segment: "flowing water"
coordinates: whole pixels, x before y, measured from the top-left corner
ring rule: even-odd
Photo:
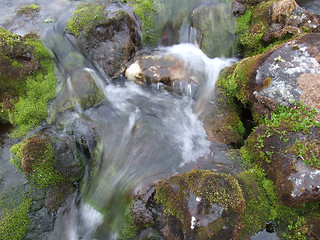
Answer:
[[[16,18],[13,9],[20,4],[34,3],[31,1],[21,1],[13,3],[9,1],[2,1],[1,25],[6,26],[11,30],[21,34],[31,31],[43,32],[44,42],[56,57],[57,73],[59,79],[58,88],[63,95],[58,95],[56,104],[65,97],[75,97],[81,94],[76,87],[75,74],[82,73],[86,76],[90,76],[105,95],[105,100],[92,108],[84,109],[78,104],[70,111],[57,117],[57,124],[63,126],[62,133],[67,134],[70,127],[75,121],[87,122],[94,126],[98,143],[94,145],[87,139],[90,153],[95,162],[94,167],[87,170],[86,176],[80,185],[80,192],[59,211],[55,229],[50,238],[74,240],[83,239],[118,239],[124,220],[124,216],[133,195],[145,191],[156,181],[184,171],[195,166],[204,159],[210,159],[213,163],[218,162],[229,163],[224,151],[226,146],[215,145],[207,140],[206,133],[202,123],[198,118],[204,107],[212,97],[216,80],[221,69],[233,63],[235,59],[217,58],[208,58],[199,48],[197,40],[198,33],[188,20],[184,21],[179,32],[179,39],[181,43],[170,47],[162,47],[154,50],[157,54],[174,56],[183,60],[187,65],[201,80],[196,89],[188,85],[185,94],[180,95],[153,88],[144,88],[134,83],[125,81],[121,84],[115,84],[82,54],[81,50],[70,42],[63,32],[65,21],[77,4],[77,2],[61,0],[42,2],[45,10],[39,17],[27,24],[22,22],[27,20]],[[202,1],[188,1],[189,6],[193,6]],[[204,4],[221,3],[216,1],[203,1]],[[47,19],[54,19],[55,23],[43,23]],[[172,8],[173,14],[179,8]],[[64,15],[58,14],[64,11]]]

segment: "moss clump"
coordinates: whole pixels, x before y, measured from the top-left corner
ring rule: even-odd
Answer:
[[[157,42],[157,40],[155,36],[155,28],[156,20],[154,2],[153,0],[136,0],[131,4],[134,9],[135,14],[137,15],[142,22],[142,38],[144,43],[148,45],[155,46]]]
[[[188,173],[174,176],[167,180],[161,181],[155,186],[156,194],[155,198],[157,203],[162,205],[165,213],[173,216],[180,220],[183,226],[184,233],[189,232],[191,217],[188,217],[188,196],[192,193],[201,198],[203,201],[211,204],[214,203],[224,207],[227,212],[243,213],[245,209],[244,200],[241,189],[236,179],[229,175],[214,173],[210,171],[198,170],[194,170]]]
[[[21,169],[24,173],[31,181],[35,183],[41,188],[46,187],[50,185],[55,185],[61,182],[62,178],[60,174],[54,169],[54,150],[50,140],[46,137],[36,135],[23,140],[21,143],[13,145],[10,150],[12,154],[11,161],[17,168]]]
[[[39,15],[40,10],[40,6],[39,5],[31,4],[27,6],[22,6],[16,9],[16,11],[17,15],[27,17],[35,17],[38,13]]]
[[[27,229],[29,222],[29,217],[28,213],[32,202],[29,198],[25,198],[20,205],[12,209],[2,209],[1,213],[0,224],[0,239],[21,240],[26,235]]]
[[[102,23],[103,17],[108,13],[106,12],[105,11],[105,6],[102,2],[96,1],[93,2],[83,3],[79,5],[69,21],[67,23],[67,27],[69,31],[77,37],[83,32],[85,38],[89,36],[91,31],[97,26]]]
[[[47,118],[47,103],[55,97],[56,78],[54,72],[53,58],[46,50],[38,36],[34,34],[29,34],[23,37],[12,33],[4,29],[0,28],[0,61],[2,64],[0,70],[0,83],[1,87],[0,94],[0,102],[1,114],[3,119],[8,119],[10,123],[17,127],[12,136],[16,137],[24,135],[26,132]]]
[[[265,224],[272,220],[275,220],[277,216],[277,211],[276,213],[277,206],[273,205],[278,203],[275,201],[277,198],[274,194],[274,187],[271,181],[266,179],[266,174],[262,170],[258,169],[251,169],[251,170],[244,172],[237,176],[237,178],[241,186],[246,203],[246,210],[241,218],[241,221],[244,225],[244,229],[242,235],[247,236],[251,236],[257,232],[265,228]]]

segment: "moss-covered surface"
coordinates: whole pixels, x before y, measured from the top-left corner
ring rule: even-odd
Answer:
[[[244,142],[244,138],[248,135],[246,128],[251,128],[251,126],[247,126],[247,123],[243,122],[246,118],[251,118],[243,115],[250,113],[255,121],[259,121],[257,115],[252,108],[253,92],[256,86],[253,84],[256,73],[260,63],[267,55],[257,55],[243,60],[223,70],[220,74],[217,83],[218,96],[216,106],[219,108],[228,110],[224,121],[222,117],[218,129],[213,131],[219,131],[225,129],[232,134],[229,136],[238,136],[238,145]]]
[[[0,60],[1,64],[0,71],[0,84],[1,88],[0,93],[0,112],[1,118],[8,121],[12,124],[17,127],[12,136],[22,136],[29,130],[40,123],[47,118],[47,103],[55,97],[56,78],[54,72],[53,60],[50,54],[47,52],[38,36],[34,34],[28,34],[23,37],[12,33],[0,27]]]
[[[209,204],[215,203],[224,208],[226,212],[240,214],[244,212],[245,208],[244,197],[243,199],[242,191],[236,179],[229,175],[214,173],[210,171],[194,170],[188,173],[171,177],[170,179],[161,181],[155,186],[156,194],[155,198],[158,204],[162,205],[165,213],[170,216],[174,216],[175,218],[179,219],[182,225],[182,230],[185,236],[188,236],[188,232],[190,232],[191,218],[188,207],[188,197],[190,194],[194,194],[199,197],[205,202]],[[211,234],[218,234],[216,228]]]
[[[135,0],[130,4],[133,8],[135,13],[139,18],[142,22],[142,36],[143,42],[147,45],[155,46],[158,40],[155,35],[156,21],[155,9],[154,4],[154,0]]]
[[[248,146],[255,152],[257,158],[269,163],[271,161],[274,149],[278,148],[279,144],[281,145],[281,151],[286,154],[292,154],[300,157],[304,162],[306,164],[313,168],[320,168],[320,158],[319,145],[320,143],[317,139],[315,129],[320,127],[320,123],[316,121],[316,116],[317,112],[313,109],[299,102],[295,102],[292,106],[280,106],[272,112],[270,118],[266,118],[261,121],[259,128],[253,133],[251,138],[247,142]],[[280,140],[280,143],[271,140],[275,138]],[[302,135],[308,136],[302,139]]]
[[[243,162],[248,170],[238,175],[237,178],[242,189],[246,204],[246,209],[241,218],[241,222],[244,226],[241,233],[242,237],[246,238],[265,228],[265,224],[271,221],[275,221],[277,234],[282,239],[316,239],[317,230],[318,222],[314,219],[319,219],[319,214],[320,206],[316,201],[300,204],[294,207],[290,207],[283,204],[280,194],[276,191],[276,187],[264,170],[255,162],[255,157],[245,145],[241,150]]]
[[[274,35],[278,37],[272,37],[269,39],[264,38],[265,35],[272,24],[272,23],[276,23],[276,20],[272,21],[272,15],[274,11],[274,4],[281,0],[270,0],[268,1],[262,1],[258,4],[247,1],[247,10],[244,15],[237,18],[237,23],[238,27],[237,31],[238,39],[238,47],[240,52],[246,57],[251,56],[265,52],[271,48],[291,39],[295,36],[289,29],[287,31],[282,25],[281,34]],[[289,15],[294,10],[291,7]]]
[[[32,202],[28,197],[24,198],[22,202],[15,207],[11,209],[2,208],[2,202],[0,202],[1,215],[0,220],[0,239],[21,240],[26,235],[29,222],[29,217],[28,213]]]
[[[16,9],[16,11],[17,15],[27,17],[31,17],[29,18],[35,17],[38,13],[39,15],[40,10],[40,6],[35,4],[31,4],[27,6],[22,6]]]
[[[77,37],[82,33],[86,39],[90,34],[93,29],[101,24],[104,17],[108,13],[105,9],[105,4],[99,1],[92,1],[94,2],[83,3],[79,5],[69,21],[67,23],[67,27],[69,31]]]
[[[38,186],[42,188],[46,187],[50,185],[55,185],[61,182],[62,178],[60,174],[54,169],[54,150],[52,145],[49,139],[45,137],[41,136],[35,135],[24,140],[20,143],[13,145],[10,150],[12,154],[11,161],[17,168],[21,169],[28,178]]]

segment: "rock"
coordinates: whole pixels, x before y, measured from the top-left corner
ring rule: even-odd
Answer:
[[[101,2],[94,2],[81,4],[68,22],[67,27],[70,32],[80,39],[86,48],[93,60],[111,77],[117,77],[125,70],[127,66],[132,60],[135,53],[140,46],[141,42],[140,37],[140,30],[136,19],[131,9],[128,7],[119,3],[110,3],[106,4]]]
[[[231,3],[227,3],[223,3],[210,5],[201,5],[192,11],[191,18],[191,22],[193,27],[197,29],[201,34],[201,38],[198,42],[201,49],[207,56],[211,58],[216,57],[226,57],[233,56],[236,50],[235,42],[235,38],[236,24],[232,16],[231,11]]]
[[[170,91],[174,91],[179,93],[183,93],[188,91],[188,86],[192,86],[196,87],[200,81],[199,76],[195,75],[195,70],[188,66],[188,64],[183,60],[172,55],[148,55],[146,56],[140,56],[136,62],[135,62],[126,70],[125,75],[129,81],[133,81],[140,85],[145,85],[149,86],[154,85],[165,89]]]
[[[261,116],[268,114],[277,104],[288,105],[293,101],[298,101],[311,106],[319,111],[320,109],[317,102],[315,102],[319,97],[319,93],[314,88],[318,83],[317,79],[320,73],[319,56],[319,52],[320,34],[307,34],[300,38],[300,39],[289,42],[271,53],[258,68],[255,80],[256,89],[253,93],[255,99],[253,105],[253,109]]]
[[[219,174],[208,171],[193,170],[192,172],[174,176],[166,180],[162,180],[155,185],[155,193],[149,196],[148,201],[144,200],[146,208],[153,213],[154,221],[152,225],[148,219],[148,226],[152,228],[166,239],[213,239],[211,238],[226,239],[237,238],[240,225],[237,225],[239,218],[245,210],[245,204],[241,189],[236,179],[229,175],[223,174]],[[140,206],[141,200],[136,202]]]
[[[234,16],[239,16],[243,15],[246,11],[247,9],[245,5],[239,1],[235,0],[233,0],[232,3],[232,12]]]
[[[219,87],[216,88],[214,96],[215,96],[214,100],[210,101],[207,105],[204,110],[199,117],[203,121],[208,137],[211,141],[215,141],[236,147],[243,145],[244,141],[245,127],[244,129],[243,123],[240,118],[241,114],[242,115],[240,106],[238,111],[230,104],[224,95]]]
[[[104,86],[105,84],[103,80],[98,76],[94,70],[87,68],[82,68],[72,73],[72,74],[67,80],[66,84],[62,90],[58,94],[58,96],[55,101],[54,111],[51,116],[51,122],[57,117],[56,114],[64,112],[68,110],[77,109],[81,111],[88,109],[101,102],[105,99]]]
[[[308,12],[298,6],[294,0],[280,0],[276,1],[264,1],[254,6],[250,9],[248,9],[244,15],[238,18],[238,28],[237,32],[238,38],[238,46],[240,53],[247,57],[262,53],[269,49],[272,46],[276,46],[281,42],[300,37],[301,33],[312,32],[319,32],[319,25],[320,21],[319,16]]]
[[[275,184],[276,190],[281,197],[283,203],[290,206],[320,199],[320,190],[318,186],[320,179],[320,156],[319,133],[320,125],[315,119],[317,114],[309,108],[300,103],[293,106],[283,107],[278,108],[272,113],[270,118],[261,123],[249,137],[246,143],[247,148],[254,154],[256,160],[263,168],[266,172],[268,176]]]

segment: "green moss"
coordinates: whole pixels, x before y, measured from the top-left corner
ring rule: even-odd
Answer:
[[[290,141],[287,137],[290,132],[308,135],[312,134],[311,129],[316,127],[320,127],[320,123],[316,121],[317,112],[316,110],[299,102],[295,102],[290,106],[278,106],[271,114],[269,118],[263,118],[259,126],[265,129],[263,133],[259,133],[251,144],[255,148],[251,151],[258,151],[260,159],[270,162],[272,158],[272,150],[271,152],[272,145],[268,151],[265,147],[265,140],[271,136],[278,135],[280,140],[282,140],[286,147],[284,147],[284,153],[289,154],[293,154],[301,158],[304,162],[306,164],[314,168],[320,168],[320,154],[318,148],[318,141],[307,138],[304,142],[299,139],[295,139],[295,143],[287,143]]]
[[[276,214],[275,207],[272,202],[268,197],[265,190],[263,182],[264,182],[267,188],[268,186],[273,184],[268,180],[266,180],[265,175],[262,170],[252,169],[252,170],[244,172],[237,176],[238,179],[245,197],[246,205],[246,210],[242,217],[241,221],[245,226],[244,231],[242,234],[246,236],[250,236],[263,229],[264,229],[266,223],[276,218]],[[275,190],[272,187],[271,190]],[[269,188],[267,192],[270,192]]]
[[[27,6],[22,6],[16,9],[16,11],[17,15],[22,16],[29,17],[33,17],[37,15],[37,13],[38,15],[40,11],[40,7],[39,5],[31,4]]]
[[[29,222],[29,217],[28,212],[32,203],[32,202],[29,198],[25,198],[21,204],[13,209],[2,209],[0,221],[0,239],[21,240],[26,235],[27,229]]]
[[[155,198],[158,204],[162,205],[165,213],[174,216],[182,222],[184,232],[190,227],[190,219],[186,217],[188,206],[187,200],[188,196],[191,192],[200,197],[204,201],[210,203],[216,203],[219,205],[224,207],[226,211],[241,213],[244,211],[244,200],[241,189],[236,179],[229,175],[225,174],[218,174],[210,171],[198,170],[194,170],[185,174],[173,176],[168,180],[161,181],[155,186],[156,192]]]
[[[271,8],[273,4],[280,0],[272,0],[270,1],[263,1],[255,6],[248,6],[247,10],[244,15],[237,18],[237,31],[236,31],[238,38],[238,47],[241,53],[246,57],[252,56],[258,54],[264,53],[270,49],[284,42],[288,41],[294,37],[294,34],[282,34],[269,40],[270,41],[266,42],[262,38],[269,28],[269,25],[271,21]]]
[[[74,13],[71,18],[67,23],[67,27],[69,31],[77,37],[79,36],[82,31],[83,31],[85,37],[89,36],[90,35],[90,31],[100,24],[105,14],[108,14],[104,11],[105,7],[105,6],[102,2],[96,1],[93,2],[85,3],[80,4],[77,8],[77,9]]]
[[[249,104],[250,100],[250,83],[255,71],[255,66],[261,57],[261,55],[256,56],[244,59],[243,60],[224,70],[220,75],[217,81],[217,85],[222,89],[224,94],[231,103],[235,100],[239,101],[245,106]]]
[[[56,77],[54,71],[53,59],[49,53],[48,53],[39,39],[30,38],[25,40],[25,46],[29,47],[33,50],[34,56],[41,65],[41,71],[34,73],[26,80],[24,92],[20,94],[19,99],[13,111],[9,113],[10,121],[13,124],[17,127],[12,135],[14,137],[22,136],[29,130],[40,123],[47,118],[47,103],[55,97]]]
[[[135,0],[131,5],[133,8],[135,13],[139,18],[142,22],[142,37],[144,44],[148,45],[155,46],[157,42],[157,40],[155,36],[155,27],[156,21],[155,12],[154,1],[152,0]]]
[[[10,150],[12,154],[10,162],[18,168],[22,170],[27,177],[28,177],[30,181],[36,184],[41,188],[46,187],[50,185],[56,185],[62,181],[62,177],[54,168],[54,150],[50,140],[45,137],[35,135],[24,140],[20,143],[13,145]]]
[[[248,237],[265,228],[265,224],[271,221],[275,221],[278,226],[276,231],[286,239],[301,239],[296,237],[298,232],[303,233],[298,229],[304,229],[309,226],[304,221],[303,225],[299,223],[300,219],[310,219],[317,214],[320,208],[316,202],[312,202],[292,207],[284,206],[276,192],[276,189],[274,185],[263,170],[255,163],[255,158],[251,151],[248,149],[247,146],[240,148],[244,165],[250,169],[236,176],[242,189],[246,204],[246,208],[245,212],[242,216],[241,221],[244,225],[242,234],[244,237]],[[306,236],[309,234],[306,230],[306,233],[300,236]]]
[[[125,220],[124,227],[120,234],[119,238],[120,240],[124,240],[135,239],[136,237],[136,235],[139,229],[138,228],[135,224],[131,216],[131,209],[132,205],[131,204],[127,206],[125,213]]]

